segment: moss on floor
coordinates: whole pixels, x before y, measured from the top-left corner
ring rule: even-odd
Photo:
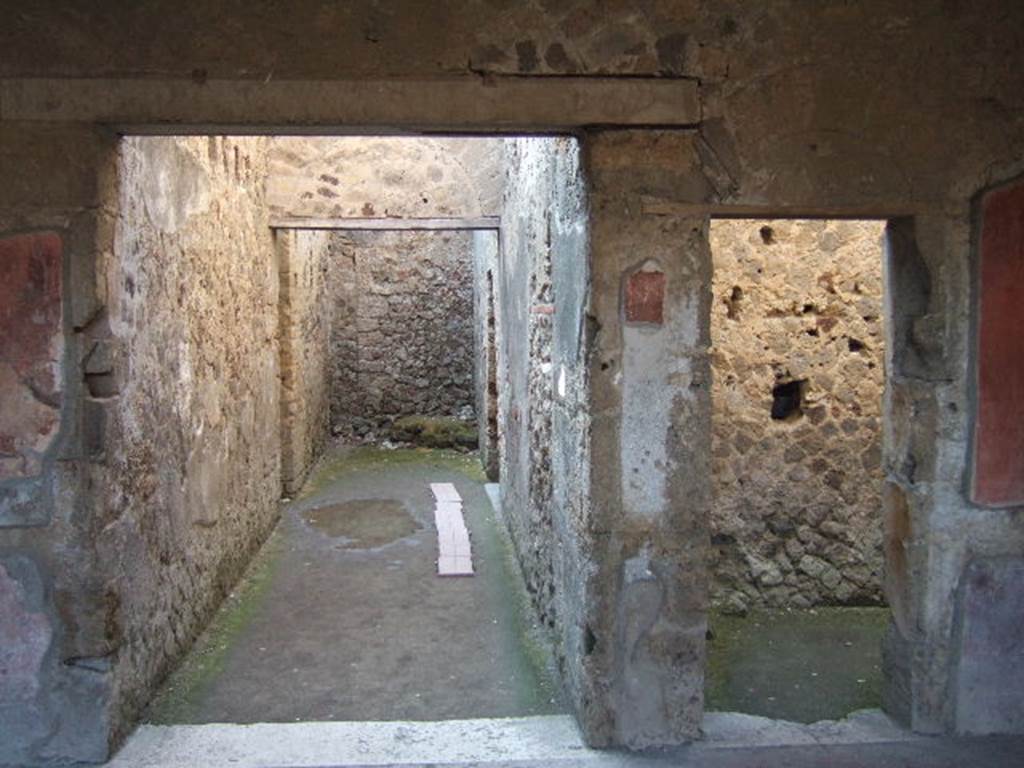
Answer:
[[[491,602],[500,610],[501,620],[508,623],[512,630],[510,637],[516,641],[516,648],[509,651],[508,657],[517,663],[516,678],[518,695],[526,708],[536,714],[552,714],[566,711],[557,682],[558,675],[547,629],[539,625],[530,596],[525,587],[513,544],[504,522],[488,502],[483,515],[484,521],[473,541],[476,559],[479,564],[494,564],[500,575],[495,579],[487,580],[492,591]]]
[[[310,498],[351,472],[386,472],[397,467],[416,465],[458,472],[477,482],[486,482],[486,477],[477,453],[465,453],[449,450],[425,448],[399,449],[386,449],[374,447],[360,447],[338,446],[327,451],[318,463],[299,495],[300,499]]]
[[[280,552],[281,538],[279,531],[275,530],[252,561],[233,592],[228,596],[211,622],[179,666],[175,669],[150,703],[142,719],[153,724],[171,724],[191,721],[193,708],[202,700],[205,690],[220,674],[224,667],[226,656],[234,640],[248,624],[257,610],[272,580]]]
[[[886,608],[831,607],[803,610],[782,610],[753,612],[744,618],[711,613],[705,688],[706,709],[714,711],[733,711],[806,723],[827,719],[839,719],[858,709],[880,707],[882,686],[881,644],[890,613]]]
[[[407,442],[431,448],[476,448],[478,444],[478,433],[475,425],[458,419],[421,416],[414,415],[400,418],[393,423],[391,430],[392,439],[401,442]]]

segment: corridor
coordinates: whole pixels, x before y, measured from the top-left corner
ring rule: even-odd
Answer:
[[[488,499],[476,455],[434,450],[335,447],[327,452],[298,498],[284,505],[280,524],[191,653],[161,689],[144,719],[157,724],[383,720],[428,720],[563,713],[550,670],[550,653],[529,619],[528,600],[505,531]],[[431,482],[453,482],[463,499],[465,519],[472,539],[475,575],[466,579],[436,576],[437,540]]]

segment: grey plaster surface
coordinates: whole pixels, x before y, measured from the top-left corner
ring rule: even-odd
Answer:
[[[984,558],[971,563],[966,570],[961,588],[958,624],[961,640],[956,676],[959,693],[957,699],[957,731],[964,733],[1021,733],[1024,729],[1024,645],[1024,558]]]

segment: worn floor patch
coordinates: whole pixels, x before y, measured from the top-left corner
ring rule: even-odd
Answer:
[[[308,509],[303,514],[303,519],[316,529],[332,537],[342,539],[341,546],[350,549],[370,549],[380,547],[410,536],[419,530],[420,526],[400,501],[385,499],[359,499]]]

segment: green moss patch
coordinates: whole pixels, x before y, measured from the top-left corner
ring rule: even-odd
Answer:
[[[397,467],[416,465],[458,472],[477,482],[487,482],[478,454],[447,450],[424,448],[402,449],[385,449],[373,447],[338,447],[326,452],[311,475],[298,498],[304,499],[315,496],[349,473],[356,472],[388,472]]]
[[[453,418],[439,418],[420,416],[406,416],[395,421],[391,429],[391,439],[400,442],[404,442],[431,448],[449,448],[469,450],[478,448],[478,434],[475,425]]]
[[[716,612],[711,613],[704,701],[708,710],[732,711],[806,723],[824,719],[839,719],[859,709],[880,707],[882,686],[881,643],[890,615],[887,608],[825,607],[815,609],[754,611],[745,617],[726,616]]]
[[[228,597],[210,624],[180,665],[170,676],[151,702],[144,716],[144,721],[156,724],[192,723],[211,685],[223,671],[228,651],[237,637],[253,618],[270,585],[280,552],[280,533],[275,530],[254,559],[234,590]]]

